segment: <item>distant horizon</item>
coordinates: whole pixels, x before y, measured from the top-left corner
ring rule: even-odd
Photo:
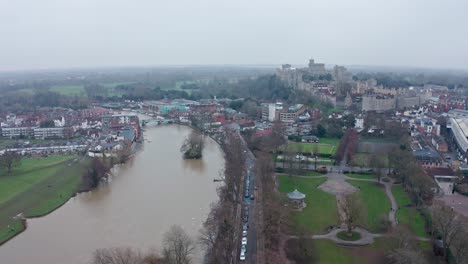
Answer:
[[[202,67],[211,68],[209,67],[216,68],[230,67],[239,68],[270,68],[273,70],[281,67],[282,64],[290,64],[294,67],[298,68],[307,67],[307,63],[293,63],[285,62],[278,64],[254,64],[250,63],[234,64],[169,64],[125,65],[79,66],[55,67],[22,68],[14,69],[0,69],[0,73],[33,73],[58,71],[63,72],[71,71],[106,70],[129,69],[147,69],[168,68],[166,69],[175,68],[173,69],[182,68],[204,68]],[[406,71],[430,71],[451,72],[468,73],[468,68],[433,67],[413,65],[415,66],[391,65],[385,65],[349,64],[328,63],[321,61],[315,60],[316,63],[324,63],[327,69],[331,69],[334,65],[344,66],[350,70],[356,70],[362,68],[362,70],[379,71],[399,71],[397,70]]]

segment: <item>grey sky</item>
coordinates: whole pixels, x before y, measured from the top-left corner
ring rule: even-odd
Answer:
[[[333,64],[416,66],[446,68],[468,68],[468,31],[466,15],[468,8],[468,1],[464,0],[304,0],[132,0],[0,0],[0,70],[47,68],[113,66],[137,66],[179,64],[279,64],[283,63],[304,64],[312,56],[318,61]]]

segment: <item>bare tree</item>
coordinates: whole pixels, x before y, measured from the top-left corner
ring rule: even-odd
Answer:
[[[371,168],[374,168],[374,173],[380,183],[383,172],[384,165],[382,159],[383,155],[378,155],[374,154],[373,156],[372,154],[369,160],[369,164]]]
[[[450,248],[453,242],[457,240],[459,235],[463,234],[462,229],[463,228],[462,224],[463,224],[459,216],[455,213],[453,209],[441,203],[434,203],[431,209],[431,217],[432,221],[433,229],[440,237],[443,242],[444,246],[444,255],[447,256]]]
[[[190,236],[179,226],[174,225],[165,234],[163,240],[163,248],[162,252],[165,260],[168,264],[187,264],[191,263],[191,258],[194,252],[195,248],[194,242]]]
[[[91,264],[138,264],[142,263],[142,258],[141,254],[137,251],[135,251],[130,248],[112,248],[108,249],[99,249],[94,252],[92,259]]]
[[[317,157],[319,157],[319,147],[318,143],[315,143],[313,146],[312,154],[314,159],[314,169],[317,170]]]
[[[181,152],[185,153],[184,154],[184,158],[189,159],[200,159],[202,156],[202,152],[204,148],[204,140],[202,134],[195,130],[192,130],[192,131],[186,139],[181,147]]]
[[[416,250],[409,248],[399,248],[392,251],[389,256],[393,259],[395,264],[422,264],[426,263],[426,258],[425,260],[424,256],[420,250]]]
[[[459,264],[467,264],[468,262],[468,235],[465,231],[461,231],[453,240],[452,242],[451,249],[452,256],[454,257],[456,263]]]
[[[110,168],[109,164],[104,163],[102,159],[95,157],[92,161],[90,166],[88,170],[83,176],[83,181],[86,188],[91,189],[92,189],[98,186],[99,182],[105,177]]]
[[[357,193],[349,194],[345,196],[340,199],[340,204],[342,213],[342,217],[345,224],[347,228],[348,235],[351,236],[352,234],[352,230],[356,224],[364,220],[365,218],[365,208],[360,198]]]
[[[7,174],[10,175],[13,168],[19,166],[21,163],[21,157],[18,153],[10,151],[5,151],[3,155],[0,156],[0,166],[4,167],[7,171]]]

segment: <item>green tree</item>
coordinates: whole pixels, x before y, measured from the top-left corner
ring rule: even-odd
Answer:
[[[7,174],[10,175],[13,168],[19,166],[21,163],[21,157],[18,153],[9,151],[7,151],[2,155],[0,157],[0,166],[1,166],[7,170]]]

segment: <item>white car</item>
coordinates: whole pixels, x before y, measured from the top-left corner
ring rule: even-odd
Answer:
[[[242,245],[246,245],[247,243],[247,239],[248,238],[244,237],[242,239]]]
[[[242,232],[242,236],[245,237],[247,236],[247,230],[243,230]]]
[[[246,259],[245,252],[241,252],[240,255],[240,260],[243,261]]]

